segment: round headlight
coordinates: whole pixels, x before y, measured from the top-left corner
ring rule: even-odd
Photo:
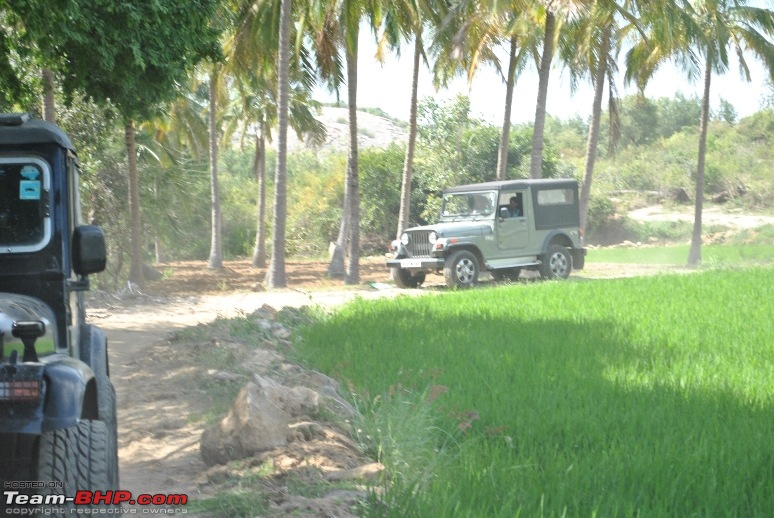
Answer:
[[[438,234],[435,232],[430,232],[430,233],[428,236],[429,243],[434,245],[438,239]]]
[[[403,245],[408,245],[409,243],[409,236],[407,233],[403,233],[401,236],[400,240]]]

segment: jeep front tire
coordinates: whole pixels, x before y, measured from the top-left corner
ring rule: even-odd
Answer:
[[[426,275],[424,272],[413,274],[408,270],[394,266],[391,270],[391,276],[397,287],[404,289],[413,288],[417,288],[425,281]]]
[[[83,420],[73,427],[44,432],[40,437],[38,449],[37,480],[61,482],[63,487],[43,487],[43,494],[59,494],[69,497],[74,497],[77,490],[84,489],[105,491],[118,489],[112,483],[110,470],[113,469],[111,456],[109,431],[103,421]]]
[[[539,268],[540,275],[545,279],[565,279],[569,276],[572,269],[572,257],[568,249],[560,245],[550,245],[546,253],[541,256],[542,263]]]
[[[467,250],[458,250],[446,258],[444,266],[444,276],[447,286],[451,288],[469,288],[477,283],[480,269],[478,260],[474,254]]]

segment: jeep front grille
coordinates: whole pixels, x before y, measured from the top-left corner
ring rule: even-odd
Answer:
[[[406,247],[411,257],[430,257],[432,249],[432,245],[429,241],[429,234],[432,232],[423,230],[424,231],[414,231],[408,233],[409,238],[409,242]]]

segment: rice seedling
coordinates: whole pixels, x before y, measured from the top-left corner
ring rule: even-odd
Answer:
[[[385,484],[385,494],[366,509],[375,516],[767,516],[774,507],[774,444],[770,441],[774,419],[774,316],[772,267],[731,270],[711,270],[692,275],[675,275],[569,283],[546,282],[388,300],[355,302],[303,329],[298,348],[308,363],[350,383],[361,399],[383,397],[398,387],[427,396],[433,419],[417,419],[417,432],[426,431],[430,421],[439,432],[419,442],[404,426],[392,447],[401,452],[400,441],[411,441],[414,450],[392,469],[423,474],[410,486]],[[380,415],[380,430],[388,429],[391,418],[411,427],[404,405],[399,413]],[[428,454],[439,459],[428,464]]]

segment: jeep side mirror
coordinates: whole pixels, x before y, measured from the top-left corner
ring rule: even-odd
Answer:
[[[499,212],[499,217],[503,219],[505,219],[509,217],[509,212],[507,207],[500,207]]]
[[[103,271],[106,265],[106,248],[104,235],[102,231],[98,226],[90,225],[82,225],[75,228],[72,243],[72,255],[73,269],[77,275],[86,275]]]

